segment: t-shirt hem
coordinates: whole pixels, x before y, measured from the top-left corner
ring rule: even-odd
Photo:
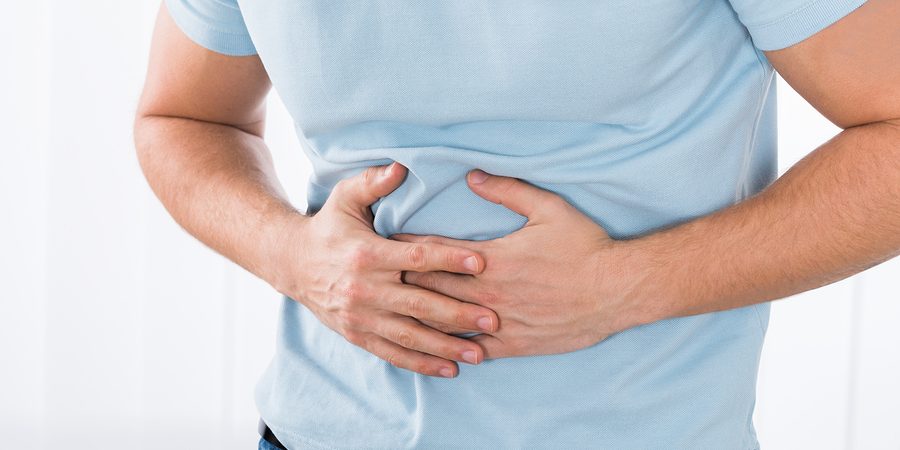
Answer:
[[[864,4],[867,0],[846,0],[842,1],[828,0],[815,0],[772,22],[754,25],[750,24],[746,25],[753,38],[753,42],[760,50],[767,51],[782,49],[798,43],[818,32],[842,18]]]
[[[194,12],[190,11],[180,2],[172,0],[165,0],[166,6],[171,17],[178,27],[194,42],[212,51],[229,56],[250,56],[258,53],[248,33],[222,30],[214,27],[210,24],[199,19]]]
[[[269,425],[273,432],[284,445],[289,447],[294,443],[300,443],[302,448],[316,450],[334,450],[340,448],[333,445],[328,445],[324,443],[299,434],[281,429],[276,429]]]

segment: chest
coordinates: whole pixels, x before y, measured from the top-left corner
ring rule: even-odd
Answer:
[[[653,103],[652,96],[674,89],[686,66],[714,65],[723,28],[734,36],[737,24],[725,2],[710,0],[562,0],[481,0],[449,1],[443,0],[346,2],[330,0],[261,0],[240,2],[249,31],[275,87],[298,122],[310,131],[332,128],[343,122],[372,119],[409,120],[433,123],[500,118],[634,122],[635,106]]]

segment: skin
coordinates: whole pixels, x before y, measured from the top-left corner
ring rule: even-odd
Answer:
[[[176,221],[194,237],[311,310],[326,325],[350,341],[398,367],[428,375],[454,377],[459,373],[457,362],[480,363],[484,358],[483,347],[466,339],[441,332],[416,320],[421,319],[445,328],[470,331],[495,331],[500,323],[495,311],[402,282],[401,273],[413,271],[442,271],[471,274],[484,268],[483,258],[470,250],[438,244],[406,243],[383,238],[373,231],[370,205],[399,186],[405,177],[405,168],[396,164],[386,175],[383,167],[373,167],[339,183],[324,206],[310,217],[292,207],[275,174],[270,153],[263,140],[265,101],[271,83],[258,57],[229,57],[207,50],[187,38],[174,23],[163,5],[154,31],[148,73],[134,123],[135,144],[139,162],[150,187]]]
[[[782,298],[838,281],[900,254],[900,26],[900,2],[872,0],[825,30],[790,48],[765,53],[778,72],[816,109],[844,130],[791,167],[785,174],[757,195],[715,213],[634,239],[613,242],[599,226],[584,223],[586,218],[556,195],[513,178],[494,176],[477,185],[469,175],[468,184],[477,195],[529,217],[523,229],[493,241],[464,241],[435,236],[396,235],[391,238],[407,242],[431,242],[468,247],[483,254],[488,266],[478,275],[464,275],[435,272],[405,274],[404,281],[493,309],[501,316],[500,330],[471,338],[485,347],[486,359],[565,352],[596,344],[617,331],[663,319],[724,310]]]
[[[758,195],[704,217],[638,238],[618,241],[555,194],[512,178],[493,176],[478,184],[470,172],[467,183],[478,196],[504,205],[529,219],[521,230],[491,241],[464,241],[435,236],[396,235],[385,240],[372,231],[369,204],[399,186],[406,170],[397,163],[386,177],[373,168],[340,183],[322,210],[308,217],[292,207],[275,176],[270,154],[263,141],[264,99],[270,85],[258,57],[223,57],[187,40],[162,8],[154,35],[149,72],[135,122],[135,140],[140,162],[151,187],[177,222],[198,239],[312,310],[321,321],[346,339],[394,365],[424,374],[455,376],[464,351],[474,352],[476,364],[484,359],[566,352],[594,345],[615,332],[657,320],[728,309],[781,298],[840,280],[900,254],[900,28],[900,5],[889,0],[871,0],[851,14],[798,45],[765,54],[784,79],[843,131],[816,149]],[[468,340],[450,335],[460,331],[478,331],[477,318],[489,317],[490,329]],[[475,257],[475,271],[462,265],[467,257]]]

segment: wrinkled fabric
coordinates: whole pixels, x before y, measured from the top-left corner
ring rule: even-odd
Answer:
[[[463,177],[471,168],[517,177],[561,195],[617,239],[632,238],[708,214],[760,192],[777,177],[775,73],[762,52],[795,44],[839,19],[863,3],[858,0],[708,0],[586,1],[517,0],[466,1],[166,0],[171,13],[185,34],[208,49],[230,55],[259,55],[277,91],[293,117],[303,150],[313,166],[307,198],[310,212],[323,206],[335,184],[369,166],[398,161],[410,169],[402,186],[373,205],[375,231],[383,236],[402,232],[481,240],[503,236],[520,228],[526,219],[469,191]],[[292,298],[282,298],[274,357],[256,387],[256,403],[263,418],[288,448],[478,448],[753,449],[759,446],[752,420],[759,359],[769,317],[768,302],[719,312],[663,320],[622,331],[591,347],[569,353],[488,360],[477,366],[462,364],[455,379],[428,377],[394,367],[343,339]]]

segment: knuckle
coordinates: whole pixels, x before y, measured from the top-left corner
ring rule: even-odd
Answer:
[[[539,201],[547,207],[555,209],[561,209],[565,203],[561,197],[552,193],[548,192],[544,192],[540,197]]]
[[[511,354],[521,354],[528,347],[528,343],[526,339],[520,338],[509,338],[504,341],[504,347],[506,347],[507,352]]]
[[[427,311],[426,302],[420,297],[415,295],[411,295],[405,298],[405,306],[407,315],[418,318],[424,317]]]
[[[368,246],[362,245],[356,245],[348,250],[347,262],[350,268],[357,271],[366,269],[370,267],[374,261],[376,256],[372,250]]]
[[[377,354],[378,350],[377,346],[375,345],[377,341],[377,336],[369,333],[360,333],[359,335],[360,343],[361,341],[360,347],[373,354]]]
[[[436,290],[436,281],[434,274],[431,272],[420,272],[415,274],[415,284],[419,285],[419,286],[428,290]]]
[[[402,367],[402,365],[399,354],[395,352],[390,352],[392,353],[387,354],[385,358],[386,361],[390,364],[395,367],[400,368]]]
[[[565,199],[558,195],[551,193],[547,193],[545,203],[553,210],[560,213],[566,212],[573,208]]]
[[[407,260],[411,268],[416,269],[425,269],[427,262],[427,250],[425,246],[421,244],[411,244],[406,253]]]
[[[338,196],[342,196],[348,192],[348,190],[352,184],[352,179],[341,179],[336,183],[332,189],[333,193],[338,194]]]
[[[505,198],[506,196],[510,195],[515,187],[518,180],[510,178],[508,179],[504,179],[498,184],[497,191],[500,194],[501,198]]]
[[[376,179],[379,171],[379,167],[375,166],[370,166],[362,172],[360,176],[361,176],[362,180],[365,185],[371,185]]]
[[[453,271],[459,270],[462,266],[462,264],[456,261],[462,261],[463,257],[457,257],[460,255],[458,253],[451,251],[443,251],[443,257],[444,267]]]
[[[463,308],[456,308],[455,315],[454,324],[459,327],[466,328],[471,328],[471,322],[467,313]]]
[[[353,308],[360,304],[364,299],[365,289],[361,282],[354,280],[346,282],[343,290],[343,294],[347,307]]]
[[[404,328],[398,328],[394,333],[394,341],[403,347],[408,348],[412,348],[416,345],[416,340],[410,331]]]
[[[356,329],[360,328],[363,324],[363,320],[362,315],[353,310],[349,309],[342,309],[337,312],[338,319],[344,328],[350,330]]]
[[[363,339],[361,333],[353,330],[345,330],[343,334],[346,340],[352,344],[366,348],[368,347],[367,341]]]
[[[469,350],[469,348],[455,342],[448,342],[442,344],[440,348],[440,352],[439,356],[449,360],[454,360],[459,359],[459,355],[464,352]]]

